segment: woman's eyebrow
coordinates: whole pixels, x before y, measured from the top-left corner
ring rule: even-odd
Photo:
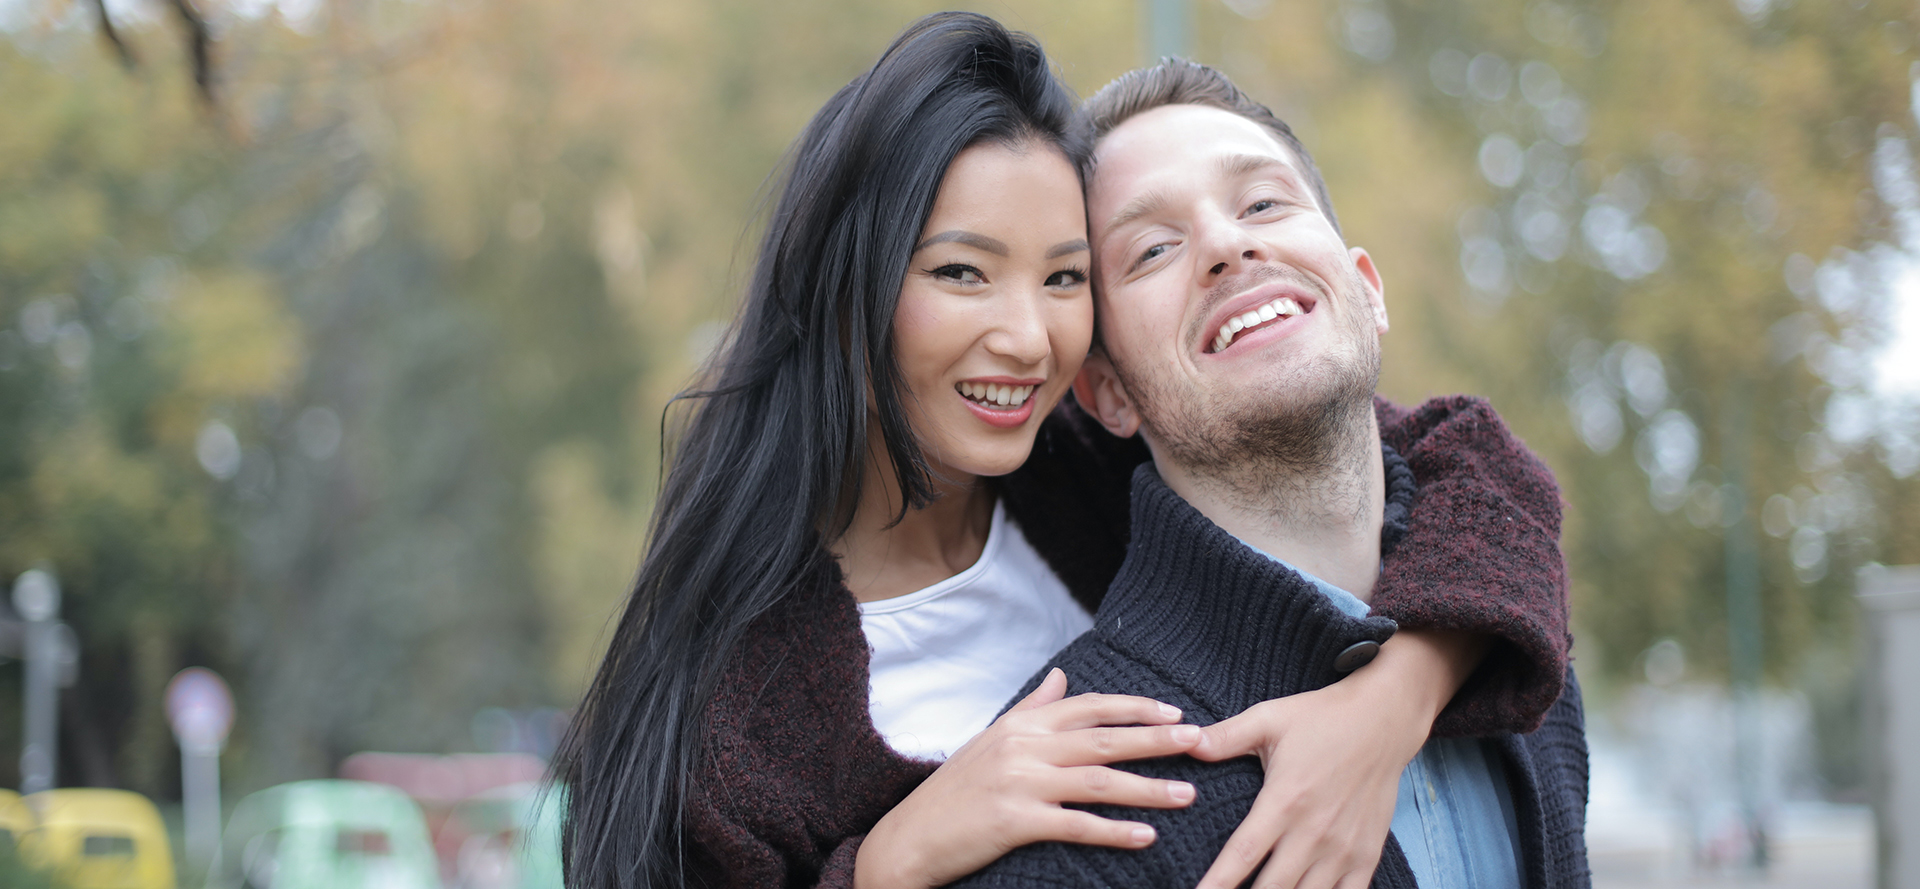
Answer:
[[[1063,242],[1054,246],[1047,251],[1045,258],[1052,259],[1078,252],[1083,252],[1089,250],[1088,242],[1083,238]]]
[[[962,230],[952,230],[928,237],[913,249],[916,253],[929,247],[942,243],[957,242],[996,255],[1004,257],[1009,256],[1010,252],[1006,244],[996,239],[979,234]]]

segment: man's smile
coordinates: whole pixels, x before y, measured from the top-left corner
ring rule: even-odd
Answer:
[[[1216,354],[1226,350],[1245,336],[1254,332],[1285,325],[1291,319],[1311,313],[1318,303],[1317,298],[1286,282],[1275,282],[1254,289],[1229,301],[1216,311],[1207,328],[1213,331],[1213,336],[1202,351],[1207,354]]]

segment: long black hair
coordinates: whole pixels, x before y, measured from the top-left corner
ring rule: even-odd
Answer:
[[[1048,145],[1078,167],[1086,151],[1074,128],[1074,97],[1054,76],[1038,43],[979,14],[939,13],[909,25],[870,69],[828,100],[791,149],[745,298],[720,356],[709,366],[680,438],[669,457],[643,561],[611,643],[558,755],[555,776],[571,785],[562,838],[569,887],[686,886],[680,819],[702,754],[701,714],[749,623],[777,603],[825,559],[825,546],[849,527],[868,453],[868,416],[875,415],[907,509],[930,503],[935,487],[907,419],[892,333],[895,308],[909,261],[950,163],[966,147],[984,143]]]

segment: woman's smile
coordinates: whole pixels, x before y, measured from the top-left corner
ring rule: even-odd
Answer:
[[[955,388],[975,414],[986,423],[1001,428],[1017,427],[1032,417],[1034,404],[1032,394],[1047,381],[1041,378],[1015,379],[1003,377],[960,381]]]

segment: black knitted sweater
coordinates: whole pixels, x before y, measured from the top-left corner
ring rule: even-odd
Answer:
[[[1348,617],[1303,577],[1236,540],[1167,487],[1150,463],[1135,472],[1131,509],[1132,542],[1124,563],[1095,616],[1095,626],[1056,656],[1028,686],[1028,690],[1053,666],[1065,670],[1072,694],[1094,692],[1144,695],[1180,707],[1186,721],[1204,726],[1235,715],[1261,701],[1325,687],[1345,675],[1334,666],[1340,653],[1359,643],[1385,641],[1397,629],[1392,619]],[[1262,766],[1253,756],[1212,764],[1182,756],[1130,762],[1124,768],[1150,777],[1189,781],[1197,788],[1196,802],[1183,810],[1088,806],[1102,816],[1150,823],[1159,832],[1157,842],[1143,850],[1120,850],[1056,842],[1024,846],[956,885],[970,887],[1190,887],[1198,882],[1250,808],[1264,781]],[[1590,886],[1584,841],[1587,759],[1579,691],[1569,669],[1565,691],[1535,732],[1491,739],[1503,759],[1520,829],[1523,882],[1531,889]],[[1373,887],[1415,887],[1415,881],[1397,842],[1390,835],[1373,881]],[[1390,503],[1404,504],[1411,493],[1411,475],[1387,448]],[[1406,512],[1389,505],[1382,549],[1393,542]]]

